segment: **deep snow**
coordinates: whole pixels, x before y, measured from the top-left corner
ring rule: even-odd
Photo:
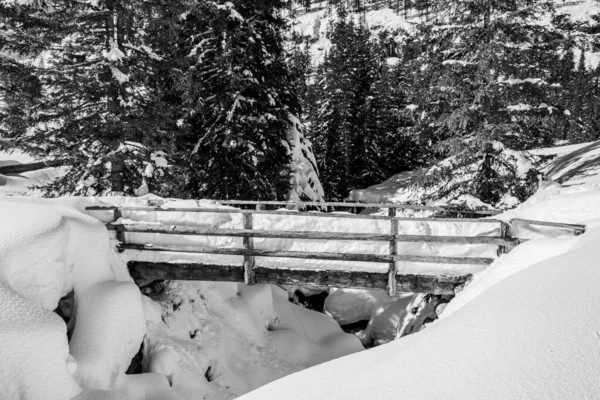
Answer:
[[[204,398],[219,399],[236,397],[282,376],[363,349],[357,337],[343,332],[337,323],[326,315],[301,308],[289,302],[285,291],[268,285],[249,286],[227,283],[181,282],[172,284],[154,300],[142,295],[129,276],[123,258],[119,256],[102,222],[82,212],[89,205],[107,205],[97,198],[63,198],[55,200],[13,196],[0,198],[0,297],[4,306],[0,314],[0,348],[5,356],[0,362],[0,399],[108,399],[171,400]],[[73,290],[76,299],[75,321],[71,339],[67,343],[67,325],[53,312],[60,299]],[[124,375],[144,341],[144,373],[140,375]],[[108,200],[124,204],[139,200],[113,197]]]
[[[562,217],[586,223],[589,232],[581,236],[534,240],[521,245],[480,274],[448,306],[440,319],[418,333],[374,349],[332,361],[279,380],[241,398],[245,400],[272,398],[301,399],[391,399],[396,398],[443,399],[504,399],[511,398],[534,399],[569,399],[596,398],[600,392],[600,336],[598,332],[600,299],[597,288],[600,283],[600,276],[597,272],[600,203],[596,197],[600,192],[600,188],[585,184],[576,194],[569,188],[541,191],[515,211],[523,217],[548,215],[547,220],[555,219],[556,204],[562,204]]]

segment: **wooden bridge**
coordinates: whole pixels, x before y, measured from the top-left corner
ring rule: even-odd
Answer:
[[[116,231],[120,251],[135,250],[147,252],[160,252],[243,256],[243,265],[232,265],[194,262],[189,263],[153,262],[137,260],[129,261],[128,266],[134,279],[146,281],[163,280],[191,280],[244,282],[250,285],[258,283],[286,285],[329,286],[347,288],[373,288],[386,289],[389,295],[399,292],[442,294],[455,294],[472,278],[470,274],[459,275],[439,274],[398,274],[397,267],[398,262],[476,265],[490,265],[495,258],[398,254],[398,243],[405,242],[479,245],[495,246],[499,256],[525,240],[510,236],[511,225],[517,223],[542,226],[571,231],[575,236],[585,232],[585,226],[550,222],[513,219],[510,223],[490,218],[423,218],[398,215],[398,211],[432,211],[438,213],[457,212],[448,208],[397,204],[329,203],[307,203],[223,201],[219,204],[239,206],[245,208],[163,208],[159,202],[147,207],[87,207],[88,212],[109,211],[113,213],[113,223],[107,224],[107,230]],[[301,239],[350,242],[363,241],[387,242],[389,246],[388,254],[290,251],[255,249],[254,238]],[[140,222],[129,224],[114,224],[124,214],[129,215],[141,212],[154,214],[155,221],[158,213],[183,213],[242,214],[243,229],[230,229],[151,224]],[[267,230],[254,229],[253,218],[259,215],[274,215],[285,218],[298,217],[348,219],[355,221],[358,232],[330,232]],[[243,248],[165,246],[149,243],[136,243],[126,239],[126,233],[145,233],[165,235],[187,235],[213,237],[242,238]],[[496,234],[492,236],[443,236],[398,234],[399,224],[406,221],[416,221],[484,225],[493,227]],[[287,268],[276,268],[257,265],[255,257],[266,257],[383,263],[387,265],[387,272],[375,272],[364,270],[310,269],[291,266]],[[361,223],[367,220],[389,221],[389,232],[373,233],[360,232]],[[366,208],[388,209],[388,215],[371,215],[328,212],[345,208],[355,210]],[[266,210],[267,207],[316,207],[322,210],[317,212]],[[491,216],[494,211],[467,211],[468,215]]]

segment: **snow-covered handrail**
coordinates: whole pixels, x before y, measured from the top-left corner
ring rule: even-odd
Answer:
[[[581,234],[585,233],[586,227],[585,225],[580,224],[562,223],[558,222],[542,221],[523,219],[519,218],[515,218],[510,221],[511,225],[516,222],[522,222],[530,225],[534,225],[554,227],[559,228],[573,230],[575,236],[581,235]]]
[[[433,255],[420,255],[398,254],[397,242],[439,243],[498,246],[498,254],[504,253],[524,241],[510,236],[510,225],[514,222],[519,222],[572,229],[577,236],[585,231],[584,225],[515,219],[509,222],[493,219],[421,218],[396,217],[396,208],[390,208],[388,215],[368,215],[341,213],[284,211],[256,209],[189,207],[175,207],[171,208],[127,206],[121,207],[106,207],[95,206],[85,208],[89,211],[113,211],[113,223],[107,224],[107,229],[117,232],[117,238],[121,243],[118,250],[225,255],[243,257],[243,265],[223,265],[207,263],[173,263],[138,261],[129,261],[131,275],[143,280],[166,279],[181,279],[244,282],[248,284],[260,283],[369,288],[383,288],[391,295],[399,291],[420,292],[438,294],[453,294],[472,278],[470,274],[450,276],[445,274],[435,275],[398,274],[396,268],[397,262],[479,265],[488,265],[493,262],[493,258],[475,257],[452,257]],[[365,219],[390,221],[390,233],[305,231],[253,229],[253,215],[320,217],[361,220]],[[277,249],[254,249],[254,238],[389,242],[389,254],[371,254],[342,252],[284,251]],[[243,229],[208,228],[138,222],[130,224],[121,219],[124,212],[168,213],[173,212],[239,214],[243,217]],[[414,221],[489,224],[497,224],[499,231],[495,236],[444,236],[400,234],[398,227],[399,221]],[[166,246],[155,244],[125,242],[125,233],[144,233],[168,235],[186,235],[243,238],[243,248],[211,248],[188,246]],[[374,272],[363,270],[348,270],[310,269],[294,267],[284,268],[255,266],[255,257],[293,258],[353,262],[388,263],[388,272]]]
[[[170,208],[127,206],[123,207],[105,206],[94,206],[85,208],[89,211],[108,211],[112,210],[129,211],[169,212],[227,213],[228,214],[238,213],[245,214],[257,214],[286,215],[316,217],[340,218],[363,219],[388,220],[394,219],[399,220],[447,222],[466,222],[491,223],[501,223],[501,220],[491,219],[463,218],[432,218],[410,217],[385,216],[381,215],[329,213],[317,211],[302,212],[294,211],[238,209],[234,208],[228,209],[224,208],[176,207]]]
[[[394,209],[414,210],[415,211],[461,212],[466,214],[487,215],[495,215],[500,213],[500,211],[494,210],[457,210],[456,208],[441,206],[428,206],[397,203],[371,203],[349,202],[302,202],[280,201],[271,201],[231,200],[219,200],[219,204],[235,206],[254,206],[258,211],[265,206],[275,206],[286,207],[290,206],[297,207],[315,207],[328,210],[336,208],[371,208]],[[149,206],[162,206],[168,200],[149,200]]]

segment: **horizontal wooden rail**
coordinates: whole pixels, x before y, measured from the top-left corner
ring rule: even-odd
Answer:
[[[145,225],[140,224],[107,224],[107,229],[120,232],[145,233],[154,233],[178,235],[217,236],[242,237],[251,237],[293,239],[336,240],[369,241],[388,241],[395,240],[399,242],[424,242],[458,244],[482,244],[505,245],[519,245],[518,239],[508,237],[480,236],[443,236],[388,234],[331,232],[297,231],[280,231],[240,229],[206,228],[179,226]]]
[[[328,270],[268,268],[256,266],[253,268],[255,283],[262,284],[297,285],[319,287],[332,286],[342,288],[386,289],[388,282],[388,272],[372,272]],[[129,261],[128,266],[132,277],[137,281],[172,280],[192,280],[213,281],[244,282],[244,270],[243,266],[190,263],[160,263],[137,261]],[[443,295],[454,294],[462,289],[463,285],[471,279],[471,274],[455,276],[434,275],[410,275],[405,274],[396,276],[397,292],[429,293]]]
[[[502,221],[494,219],[460,218],[426,218],[396,217],[377,215],[350,214],[340,213],[328,213],[316,211],[304,212],[290,211],[262,210],[215,208],[171,208],[149,207],[135,207],[91,206],[85,210],[94,211],[111,211],[117,209],[121,211],[165,212],[182,212],[213,213],[236,214],[246,214],[292,216],[337,218],[360,219],[385,220],[412,221],[443,222],[472,222],[496,224],[501,224]]]
[[[586,226],[581,224],[560,223],[556,222],[542,221],[531,220],[518,218],[511,219],[511,223],[518,222],[523,222],[532,225],[536,225],[553,227],[574,230],[577,234],[581,234],[585,232]]]
[[[331,207],[354,208],[384,208],[401,209],[423,211],[439,211],[460,212],[484,215],[495,215],[501,212],[500,211],[494,210],[457,210],[450,207],[436,206],[426,206],[406,204],[390,203],[370,203],[348,202],[303,202],[267,201],[255,201],[233,200],[223,200],[218,202],[227,205],[263,205],[298,206]]]
[[[16,174],[20,173],[33,171],[51,167],[60,166],[61,162],[51,161],[49,162],[40,162],[20,163],[0,166],[0,174]]]
[[[403,254],[397,255],[353,253],[304,252],[294,251],[283,251],[235,249],[217,248],[184,248],[176,246],[162,246],[125,243],[118,247],[123,250],[133,250],[205,254],[233,255],[263,257],[293,258],[361,262],[373,262],[388,263],[394,261],[400,261],[453,264],[468,265],[490,265],[494,260],[490,258],[468,257],[451,257],[435,256],[407,255]]]
[[[234,229],[210,228],[196,228],[181,226],[139,225],[116,225],[110,224],[106,226],[108,230],[139,233],[154,233],[180,235],[211,236],[246,237],[278,238],[295,239],[336,240],[369,241],[385,241],[393,239],[391,234],[342,233],[295,231],[278,231],[256,230]]]

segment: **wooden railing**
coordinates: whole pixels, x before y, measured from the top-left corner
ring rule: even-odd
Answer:
[[[389,295],[393,295],[397,292],[413,292],[439,294],[453,294],[472,278],[470,274],[458,275],[439,274],[435,275],[397,274],[397,262],[486,265],[493,262],[494,258],[472,257],[456,257],[398,254],[397,242],[415,242],[498,246],[498,255],[507,252],[522,241],[510,236],[510,224],[493,219],[445,218],[413,218],[396,216],[396,209],[407,205],[392,205],[387,215],[370,215],[315,212],[277,211],[257,209],[191,208],[133,207],[86,207],[88,211],[112,211],[115,222],[121,217],[123,212],[133,212],[137,211],[166,213],[175,212],[241,214],[243,219],[243,229],[208,228],[146,224],[107,224],[107,229],[116,232],[120,251],[132,250],[201,254],[244,256],[243,265],[226,265],[210,263],[178,263],[130,261],[128,265],[133,277],[140,280],[195,280],[243,282],[247,284],[264,283],[292,285],[325,286],[386,289]],[[267,215],[364,220],[379,220],[390,221],[390,231],[386,233],[360,233],[260,230],[254,229],[253,217],[257,215]],[[346,241],[372,241],[389,242],[388,254],[345,253],[292,251],[255,249],[254,238],[300,239]],[[498,224],[498,236],[438,236],[398,234],[400,221],[416,221],[482,224]],[[124,233],[144,233],[242,238],[243,248],[211,248],[172,246],[165,246],[143,243],[127,243]],[[345,271],[332,269],[275,268],[256,266],[256,257],[268,257],[380,263],[388,264],[387,272],[373,272],[362,270]],[[571,229],[577,234],[584,231],[585,226],[579,225],[520,220],[535,224]],[[258,206],[276,202],[242,202]]]
[[[279,201],[257,201],[235,200],[220,200],[219,204],[234,206],[238,207],[253,208],[257,210],[263,210],[269,207],[292,208],[302,210],[309,208],[315,208],[325,212],[334,211],[338,209],[360,209],[369,208],[394,210],[430,211],[441,213],[461,213],[469,215],[488,216],[499,214],[502,211],[494,210],[462,210],[454,207],[442,206],[432,206],[392,203],[371,203],[349,202],[301,202]],[[165,204],[165,200],[149,200],[149,205],[161,207]]]

